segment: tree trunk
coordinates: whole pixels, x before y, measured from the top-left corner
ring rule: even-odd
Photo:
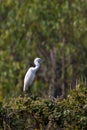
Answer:
[[[65,42],[64,44],[63,42],[64,46],[62,57],[62,78],[61,76],[62,80],[62,87],[61,85],[62,89],[62,95],[61,96],[66,98],[68,89],[67,76],[67,63],[65,51]]]

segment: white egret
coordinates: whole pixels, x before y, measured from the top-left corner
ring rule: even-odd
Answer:
[[[34,61],[35,67],[30,67],[26,73],[24,79],[24,84],[23,91],[28,91],[29,88],[33,81],[35,77],[36,72],[37,72],[40,67],[40,62],[41,64],[42,60],[41,58],[36,58]]]

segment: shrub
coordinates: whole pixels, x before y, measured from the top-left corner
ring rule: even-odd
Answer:
[[[1,108],[1,115],[0,120],[2,123],[0,124],[1,126],[1,128],[6,128],[6,130],[28,130],[36,130],[34,129],[43,130],[62,130],[85,130],[87,129],[87,91],[86,87],[83,86],[85,85],[78,85],[76,91],[75,89],[71,91],[67,98],[68,99],[63,99],[57,98],[54,100],[53,100],[49,98],[45,99],[38,97],[33,96],[31,97],[27,97],[26,95],[22,97],[23,96],[20,96],[16,98],[10,100],[8,104],[8,102],[3,102],[3,104]]]

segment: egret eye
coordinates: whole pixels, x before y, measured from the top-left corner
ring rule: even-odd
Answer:
[[[39,59],[39,63],[43,62],[42,61],[42,59]]]

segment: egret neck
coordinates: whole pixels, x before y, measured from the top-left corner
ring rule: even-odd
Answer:
[[[34,70],[37,71],[40,67],[40,63],[37,62],[39,61],[36,61],[34,62],[35,66]]]

